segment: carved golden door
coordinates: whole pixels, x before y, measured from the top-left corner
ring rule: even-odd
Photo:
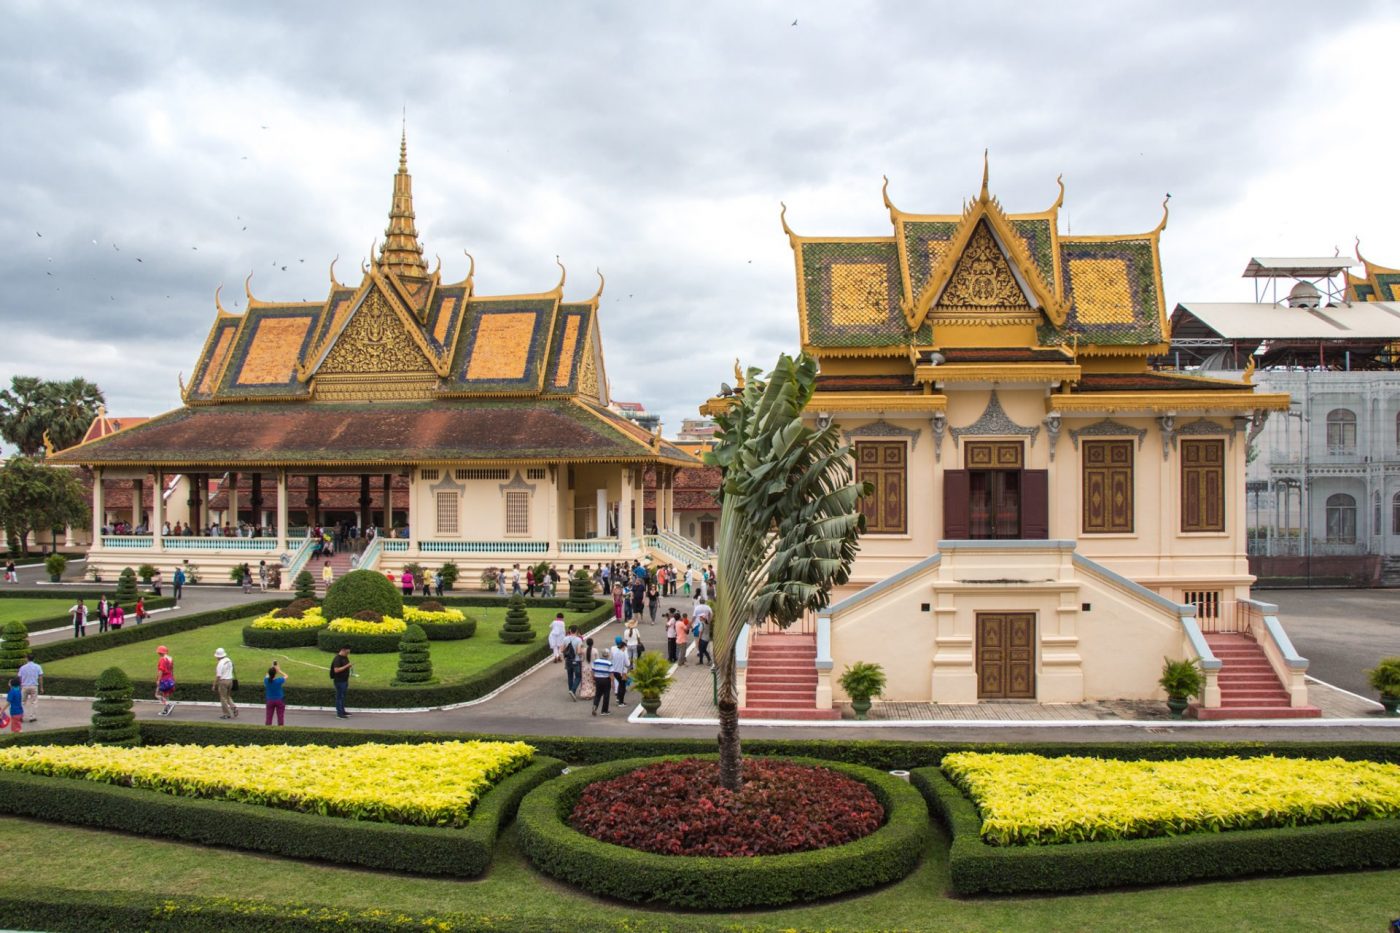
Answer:
[[[1035,654],[1036,626],[1034,613],[978,613],[976,617],[976,663],[979,699],[1035,699]]]

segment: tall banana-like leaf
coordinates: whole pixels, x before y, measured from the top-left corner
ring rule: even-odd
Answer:
[[[720,775],[723,785],[737,791],[742,780],[736,683],[736,645],[744,624],[771,621],[784,628],[829,603],[831,587],[846,583],[864,525],[858,499],[871,492],[869,485],[854,482],[849,448],[842,445],[835,425],[815,429],[803,424],[801,414],[816,389],[817,363],[804,353],[795,358],[783,354],[765,381],[757,368],[750,369],[737,401],[717,418],[717,444],[705,460],[723,469],[716,592],[712,627],[715,659],[719,675]]]

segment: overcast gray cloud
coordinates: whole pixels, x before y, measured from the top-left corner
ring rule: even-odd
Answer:
[[[1061,221],[1079,233],[1129,233],[1156,225],[1164,192],[1172,192],[1172,220],[1163,242],[1168,300],[1229,300],[1251,294],[1237,276],[1250,254],[1327,254],[1359,234],[1369,258],[1400,266],[1388,51],[1400,45],[1400,17],[1382,4],[661,3],[286,4],[68,3],[33,0],[0,8],[0,171],[9,191],[0,219],[0,375],[86,376],[104,386],[114,414],[149,414],[178,405],[177,370],[188,375],[211,320],[217,284],[230,311],[242,308],[245,275],[260,299],[321,299],[335,255],[341,280],[353,280],[387,214],[401,108],[406,107],[418,222],[428,255],[441,254],[448,277],[465,275],[464,248],[477,256],[477,290],[489,295],[551,288],[556,253],[569,268],[569,297],[592,294],[596,267],[607,275],[602,321],[613,394],[660,410],[672,430],[730,373],[734,356],[763,366],[797,343],[793,258],[776,219],[780,199],[800,233],[879,234],[889,230],[878,187],[888,173],[895,202],[911,212],[956,211],[979,184],[982,148],[991,148],[992,188],[1010,211],[1040,210],[1053,201],[1060,172],[1069,190]]]

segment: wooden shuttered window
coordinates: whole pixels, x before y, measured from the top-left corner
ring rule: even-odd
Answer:
[[[873,488],[872,494],[861,498],[861,508],[866,520],[866,532],[872,534],[907,534],[907,444],[902,441],[860,441],[855,444],[856,476],[858,481],[869,483]]]
[[[970,479],[968,470],[946,470],[943,475],[943,538],[950,540],[966,540],[970,538]]]
[[[1225,532],[1224,455],[1225,442],[1218,439],[1180,439],[1182,532]]]
[[[1049,538],[1048,515],[1048,470],[1023,470],[1021,478],[1021,540],[1043,540]]]
[[[1083,441],[1082,510],[1083,533],[1132,533],[1134,529],[1134,511],[1133,440]]]

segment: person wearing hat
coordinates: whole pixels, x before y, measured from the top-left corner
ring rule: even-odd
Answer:
[[[158,669],[155,698],[164,703],[159,715],[166,716],[172,712],[175,705],[171,698],[175,689],[174,668],[173,661],[166,646],[162,645],[157,648],[158,659],[157,664]]]
[[[235,675],[233,661],[221,647],[216,649],[214,654],[216,661],[215,679],[211,688],[218,696],[222,712],[221,719],[228,719],[237,718],[239,713],[238,708],[231,698]]]
[[[612,677],[615,683],[616,691],[616,705],[620,708],[626,708],[625,698],[628,681],[628,673],[631,667],[626,649],[624,640],[622,636],[616,636],[610,654],[610,665]]]

